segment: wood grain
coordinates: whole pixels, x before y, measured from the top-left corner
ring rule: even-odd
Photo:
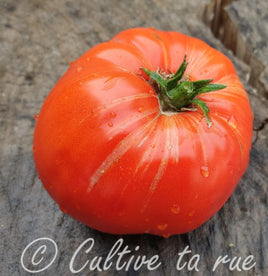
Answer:
[[[94,246],[88,257],[100,256],[105,257],[113,245],[120,237],[101,233],[85,226],[62,213],[43,188],[37,176],[32,155],[32,137],[35,124],[34,116],[39,110],[43,101],[56,82],[67,69],[69,62],[76,59],[88,49],[96,44],[107,40],[123,29],[139,26],[150,26],[165,30],[174,30],[200,38],[227,55],[234,63],[239,75],[249,94],[255,118],[254,123],[255,128],[249,166],[232,196],[220,211],[206,223],[194,231],[183,235],[173,236],[168,239],[147,235],[123,236],[124,244],[132,250],[139,244],[140,248],[134,255],[143,254],[150,257],[156,254],[160,256],[161,266],[151,273],[145,268],[140,270],[116,271],[114,265],[101,275],[268,275],[268,166],[267,85],[260,89],[260,81],[250,81],[255,65],[238,55],[230,42],[223,44],[224,38],[215,38],[210,29],[203,21],[203,16],[213,16],[208,11],[209,0],[168,1],[152,0],[120,1],[112,0],[46,1],[36,0],[8,1],[0,0],[0,185],[0,229],[1,233],[0,246],[0,275],[30,275],[21,267],[20,258],[23,250],[32,241],[41,237],[50,237],[58,244],[59,252],[55,262],[45,271],[38,275],[72,275],[69,269],[69,262],[76,248],[87,238],[93,238],[95,242]],[[252,7],[250,0],[232,2],[225,9],[241,38],[247,38],[248,27],[244,30],[241,21],[245,12],[260,13],[258,7]],[[246,272],[229,271],[228,266],[220,265],[215,274],[211,271],[217,257],[227,255],[231,257],[240,256],[244,259],[249,255],[254,255],[255,267]],[[199,272],[185,269],[177,272],[176,265],[178,255],[188,244],[193,254],[200,254]],[[255,58],[263,63],[263,73],[267,68],[267,56],[263,56],[261,44],[252,45],[248,38],[244,42]],[[257,24],[258,18],[253,17],[248,24],[255,36],[261,36],[267,45],[268,37],[261,25]],[[97,271],[90,272],[88,266],[80,275],[99,275]],[[77,267],[86,261],[86,253],[77,260]],[[259,5],[266,5],[266,0],[259,0]],[[190,260],[188,254],[184,261]]]

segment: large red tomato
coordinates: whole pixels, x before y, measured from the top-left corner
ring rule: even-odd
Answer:
[[[150,233],[166,237],[172,234],[180,234],[194,229],[203,223],[219,210],[231,194],[248,165],[252,133],[252,113],[247,95],[230,60],[218,51],[199,40],[176,32],[165,32],[147,28],[137,28],[121,32],[108,42],[102,43],[92,48],[76,61],[71,63],[68,70],[55,86],[43,104],[36,125],[33,150],[37,171],[44,186],[53,199],[58,203],[62,210],[83,223],[101,231],[118,234],[135,233]]]

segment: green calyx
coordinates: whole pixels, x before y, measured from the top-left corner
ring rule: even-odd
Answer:
[[[226,87],[225,85],[211,83],[214,79],[207,79],[195,81],[188,81],[187,76],[183,76],[187,67],[188,63],[186,60],[186,54],[182,63],[179,68],[175,74],[168,74],[157,72],[151,71],[145,68],[141,69],[148,75],[150,79],[157,88],[156,91],[159,97],[161,108],[165,111],[169,111],[182,112],[186,107],[186,109],[190,108],[194,105],[200,107],[207,121],[209,128],[212,124],[212,123],[208,115],[209,109],[204,101],[201,100],[197,97],[199,94],[206,93],[222,89]]]

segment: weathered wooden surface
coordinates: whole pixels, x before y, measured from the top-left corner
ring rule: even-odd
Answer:
[[[167,239],[146,235],[123,236],[124,242],[133,252],[136,245],[140,245],[140,250],[134,255],[143,254],[150,257],[156,254],[160,256],[161,266],[151,273],[145,268],[136,272],[133,270],[117,272],[114,266],[100,275],[267,275],[268,269],[268,167],[267,85],[260,89],[260,82],[265,83],[265,73],[255,82],[247,83],[254,69],[253,64],[242,57],[243,63],[232,54],[201,20],[206,7],[211,1],[207,0],[169,1],[152,0],[146,1],[107,1],[103,0],[85,1],[30,1],[0,0],[0,182],[1,186],[0,203],[0,275],[29,275],[21,265],[20,258],[24,248],[32,241],[41,237],[50,237],[57,243],[59,250],[56,260],[48,269],[38,275],[72,275],[69,269],[70,260],[76,248],[87,238],[93,238],[95,242],[94,249],[87,255],[79,255],[77,266],[84,264],[86,257],[90,259],[96,256],[105,257],[119,237],[98,232],[83,225],[61,212],[43,188],[36,174],[32,156],[32,136],[35,124],[33,117],[39,110],[44,99],[58,79],[66,71],[69,62],[77,58],[93,45],[109,39],[114,35],[124,29],[139,26],[150,26],[165,30],[174,30],[198,37],[223,52],[231,58],[249,94],[255,117],[254,124],[255,129],[249,167],[232,196],[220,211],[201,227],[190,233],[171,237]],[[236,2],[224,7],[246,46],[263,65],[262,73],[267,71],[267,7],[263,25],[256,23],[260,16],[246,23],[252,28],[252,33],[265,44],[254,44],[247,36],[250,29],[241,27],[244,10],[249,13],[264,14],[266,1],[259,0],[257,6],[252,6],[249,0]],[[253,255],[256,266],[250,270],[242,272],[230,271],[227,266],[220,266],[215,273],[210,272],[217,257],[227,254],[231,257],[240,256],[244,259],[249,255]],[[199,272],[186,270],[176,271],[176,262],[179,254],[188,244],[194,254],[199,254],[201,259],[198,265]],[[91,273],[87,266],[79,275],[99,275],[96,271]],[[212,16],[207,9],[206,16]]]
[[[204,21],[210,26],[212,31],[223,43],[227,48],[232,50],[237,57],[249,66],[248,83],[258,90],[259,93],[267,96],[268,86],[268,45],[267,41],[268,31],[268,2],[263,0],[249,1],[243,1],[221,0],[213,0],[207,5],[203,14]]]

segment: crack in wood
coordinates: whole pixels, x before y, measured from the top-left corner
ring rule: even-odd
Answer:
[[[252,143],[253,146],[258,140],[259,138],[259,132],[263,130],[268,123],[268,117],[266,118],[261,122],[259,126],[255,127],[253,127],[253,131],[256,132],[256,136],[253,142]]]
[[[268,125],[268,117],[264,119],[258,127],[254,127],[254,131],[260,131],[264,129],[266,125],[267,123]]]

